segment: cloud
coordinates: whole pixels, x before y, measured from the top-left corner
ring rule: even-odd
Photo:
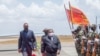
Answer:
[[[100,9],[100,5],[99,7],[100,3],[100,0],[86,0],[87,4],[91,6],[92,7],[99,9]]]
[[[19,31],[23,29],[22,25],[24,24],[22,23],[28,22],[30,26],[30,29],[34,30],[37,34],[37,32],[41,33],[44,28],[53,28],[56,33],[59,34],[71,34],[70,31],[69,26],[67,20],[66,14],[64,8],[64,3],[68,9],[69,7],[68,0],[61,0],[61,3],[60,0],[59,1],[59,2],[52,0],[45,0],[41,1],[44,3],[39,4],[41,3],[35,2],[33,1],[28,4],[31,4],[27,6],[25,3],[29,1],[26,0],[25,2],[21,1],[21,2],[18,0],[10,0],[8,1],[4,0],[0,0],[0,28],[1,26],[0,30],[0,34],[2,35],[7,34],[18,34]],[[100,9],[99,5],[100,1],[99,0],[93,1],[95,0],[70,0],[71,5],[80,9],[84,12],[90,21],[91,23],[95,23],[95,18],[96,14],[98,17],[100,14]]]
[[[10,8],[16,6],[18,4],[18,0],[0,0],[0,5],[4,4],[5,5]]]
[[[10,3],[16,3],[16,2],[17,1],[13,1],[11,0],[10,2],[6,3],[5,1],[0,4],[0,25],[1,25],[0,27],[3,27],[0,29],[1,33],[0,32],[1,36],[3,34],[18,34],[19,31],[22,30],[22,26],[24,22],[28,22],[30,26],[30,29],[34,30],[36,32],[41,32],[43,29],[49,27],[47,28],[52,28],[54,29],[56,33],[61,33],[59,34],[63,33],[62,34],[64,33],[63,30],[66,30],[67,32],[66,27],[65,29],[67,23],[66,22],[66,17],[63,5],[63,3],[59,5],[54,3],[53,2],[49,0],[47,2],[47,0],[43,2],[42,6],[38,6],[40,5],[34,2],[31,3],[30,6],[26,6],[25,4],[21,3],[22,2],[17,3],[17,5],[12,6]],[[59,31],[60,28],[63,28],[62,32],[61,30]],[[4,31],[4,28],[8,28],[6,29]],[[9,4],[9,6],[5,5],[8,4]],[[8,7],[10,6],[11,8]]]

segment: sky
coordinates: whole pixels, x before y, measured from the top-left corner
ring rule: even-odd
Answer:
[[[45,28],[52,28],[54,30],[55,34],[62,35],[67,35],[71,34],[69,26],[67,19],[66,12],[65,14],[64,3],[66,6],[66,8],[69,8],[68,1],[70,1],[71,5],[81,10],[82,10],[89,20],[91,24],[95,24],[96,23],[95,20],[96,15],[98,19],[98,25],[100,21],[99,17],[100,19],[100,0],[0,0],[0,36],[9,35],[18,35],[21,30],[23,30],[23,24],[27,22],[29,25],[29,29],[33,30],[35,34],[36,33],[44,33],[41,31]]]

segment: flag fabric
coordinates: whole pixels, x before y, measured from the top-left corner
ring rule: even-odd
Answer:
[[[76,8],[72,7],[70,7],[70,10],[66,9],[67,17],[68,15],[68,20],[74,24],[76,24],[81,25],[79,24],[84,25],[89,25],[89,22],[87,18],[84,13],[80,10]]]
[[[72,19],[75,19],[76,21],[76,23],[83,24],[84,25],[88,25],[89,23],[88,19],[87,18],[84,13],[80,10],[71,6],[71,9],[69,9],[73,12],[71,13],[72,15]],[[75,22],[75,21],[74,20],[74,22]],[[78,21],[79,22],[77,22],[77,21]]]

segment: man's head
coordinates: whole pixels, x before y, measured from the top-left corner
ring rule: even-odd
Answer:
[[[96,25],[94,24],[91,25],[91,30],[94,31],[96,30]]]
[[[89,27],[88,26],[84,26],[84,31],[89,32]]]
[[[48,35],[48,29],[46,27],[43,31],[45,35]]]
[[[24,30],[28,30],[28,23],[24,23],[23,28],[24,26]]]
[[[77,28],[77,29],[79,32],[82,28],[83,27],[79,25]]]
[[[48,36],[53,36],[54,34],[54,33],[53,29],[48,29]]]

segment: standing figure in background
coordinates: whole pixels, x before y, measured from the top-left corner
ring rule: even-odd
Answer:
[[[23,28],[24,26],[24,31],[23,29],[20,33],[20,36],[18,42],[18,52],[20,53],[21,52],[23,56],[32,56],[32,50],[36,51],[37,47],[36,43],[36,39],[34,35],[33,31],[28,29],[28,23],[24,23]]]

